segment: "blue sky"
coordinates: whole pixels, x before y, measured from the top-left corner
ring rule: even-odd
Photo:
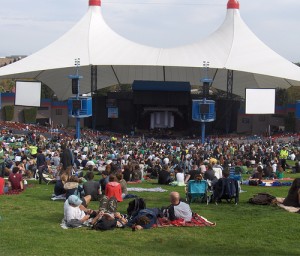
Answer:
[[[117,32],[127,38],[142,44],[158,47],[172,47],[195,42],[208,35],[218,28],[225,18],[227,0],[102,0],[102,12],[107,23]],[[1,0],[0,17],[0,56],[19,54],[29,55],[46,46],[57,39],[67,31],[85,14],[89,0]],[[289,60],[295,62],[300,62],[300,0],[240,0],[240,9],[242,17],[246,23],[259,38],[271,48]]]

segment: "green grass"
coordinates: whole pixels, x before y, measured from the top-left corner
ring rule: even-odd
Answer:
[[[102,232],[85,229],[63,230],[59,225],[63,216],[63,201],[50,201],[54,185],[36,184],[33,188],[28,188],[23,194],[15,196],[0,196],[0,203],[1,207],[0,214],[0,255],[118,255],[300,255],[299,236],[300,228],[299,224],[300,214],[289,213],[277,207],[251,205],[247,203],[248,199],[257,192],[267,192],[276,196],[284,197],[288,191],[289,187],[255,187],[243,186],[242,189],[248,191],[241,194],[240,204],[236,206],[232,204],[208,205],[192,203],[192,209],[209,220],[217,223],[216,227],[194,228],[169,228],[146,230],[138,232],[133,232],[129,229],[116,229],[112,231]],[[141,197],[145,198],[148,207],[159,207],[168,205],[168,193],[138,193]],[[119,211],[126,212],[128,200],[119,205]],[[184,196],[184,188],[174,188],[165,186],[168,191],[177,190]],[[156,185],[145,183],[138,186],[147,187],[155,187]],[[97,203],[93,202],[90,208],[97,208]],[[289,178],[300,176],[289,174]]]

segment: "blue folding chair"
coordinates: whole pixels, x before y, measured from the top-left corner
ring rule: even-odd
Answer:
[[[207,181],[203,180],[192,180],[188,182],[186,196],[186,201],[189,203],[194,202],[196,201],[209,203],[210,198],[208,195],[208,185]]]

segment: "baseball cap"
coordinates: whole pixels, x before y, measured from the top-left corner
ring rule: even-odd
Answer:
[[[68,202],[68,203],[76,206],[80,206],[82,204],[82,200],[77,196],[75,195],[71,195],[70,197],[69,195]]]

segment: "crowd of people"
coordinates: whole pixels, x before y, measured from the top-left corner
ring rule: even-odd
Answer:
[[[69,135],[52,138],[35,130],[31,131],[32,127],[22,129],[22,133],[18,135],[16,124],[12,130],[7,123],[7,131],[3,132],[0,138],[2,145],[0,152],[1,176],[0,181],[0,194],[6,193],[10,190],[23,190],[26,186],[26,180],[31,178],[38,179],[41,184],[47,175],[55,182],[54,191],[55,196],[66,196],[65,215],[66,220],[71,220],[74,216],[83,223],[89,218],[93,217],[92,223],[98,223],[100,219],[121,219],[116,222],[124,224],[124,216],[114,211],[101,210],[96,212],[88,209],[89,201],[99,201],[105,196],[108,200],[113,198],[112,204],[116,204],[127,198],[134,198],[134,196],[127,193],[127,182],[140,182],[146,179],[158,179],[158,184],[178,186],[185,186],[189,181],[200,177],[209,181],[212,186],[222,177],[222,171],[238,167],[248,173],[250,179],[268,179],[283,178],[288,167],[292,168],[293,172],[300,172],[300,142],[299,135],[279,139],[267,138],[250,141],[237,138],[210,138],[203,146],[199,141],[181,140],[165,141],[143,137],[139,138],[133,138],[126,136],[115,136],[108,133],[95,136],[92,131],[87,131],[82,140],[76,140]],[[180,217],[188,220],[191,214],[189,205],[182,205],[179,200],[179,195],[174,192],[171,196],[171,207],[166,214],[172,219]],[[294,160],[294,166],[287,165],[287,159]],[[102,175],[99,179],[95,179],[96,175]],[[142,225],[136,225],[138,230]],[[145,223],[150,221],[144,219]],[[7,177],[7,181],[2,178]],[[160,210],[158,214],[162,214]]]

